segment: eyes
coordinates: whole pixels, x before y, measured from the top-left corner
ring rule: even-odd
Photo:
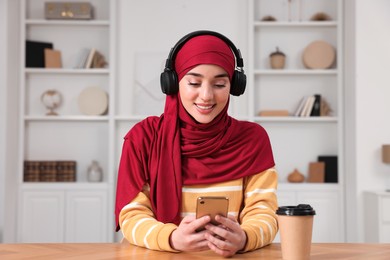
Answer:
[[[223,80],[219,79],[218,80],[211,82],[210,81],[210,86],[211,85],[217,88],[222,88],[226,87],[227,83],[227,80]],[[202,84],[203,83],[202,80],[190,79],[188,81],[188,85],[191,86],[196,87],[200,87]]]

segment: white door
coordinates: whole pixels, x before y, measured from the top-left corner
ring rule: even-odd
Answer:
[[[68,191],[67,194],[66,219],[66,238],[65,242],[107,242],[107,235],[108,219],[107,215],[110,212],[106,212],[107,208],[107,198],[108,196],[107,191]]]
[[[340,209],[341,197],[337,191],[315,191],[311,192],[298,192],[298,200],[300,203],[309,204],[313,207],[317,214],[314,216],[313,233],[312,241],[317,243],[326,242],[343,242],[343,233],[344,235],[343,226],[343,213]]]
[[[22,206],[20,214],[21,224],[19,231],[19,236],[18,241],[24,243],[41,243],[64,242],[64,192],[60,191],[50,191],[46,192],[42,191],[22,191]]]

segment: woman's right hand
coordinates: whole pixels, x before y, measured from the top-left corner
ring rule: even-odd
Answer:
[[[205,239],[205,232],[209,231],[205,230],[199,232],[195,231],[210,222],[210,216],[206,216],[196,219],[195,216],[185,216],[182,220],[177,229],[172,232],[170,238],[170,243],[172,248],[179,251],[198,251],[209,250],[208,244],[208,240]]]

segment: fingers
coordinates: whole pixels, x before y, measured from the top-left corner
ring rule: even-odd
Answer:
[[[204,235],[209,242],[210,249],[219,254],[223,256],[231,256],[244,247],[246,243],[246,235],[239,224],[235,219],[222,217],[217,215],[216,220],[222,224],[218,226],[210,225],[211,224],[206,225],[206,228],[209,233]]]
[[[235,232],[237,232],[241,231],[241,228],[239,224],[236,220],[234,216],[230,215],[229,216],[228,218],[218,215],[215,217],[216,221],[217,221],[222,224],[222,226],[226,229],[231,230]]]
[[[184,217],[181,222],[182,223],[188,224],[194,220],[195,220],[195,216],[189,215],[188,215]]]
[[[170,237],[170,241],[172,248],[181,251],[200,251],[209,249],[208,244],[209,243],[205,237],[205,233],[209,231],[207,231],[196,233],[195,229],[203,226],[210,221],[210,216],[207,216],[197,219],[193,217],[185,217],[181,222],[177,228],[172,233]]]
[[[210,249],[216,253],[225,257],[228,257],[234,255],[237,250],[235,250],[235,247],[230,243],[226,241],[223,241],[209,234],[207,234],[206,237],[209,242],[208,245],[209,249]]]
[[[190,223],[192,232],[199,231],[203,230],[205,225],[209,223],[211,219],[210,216],[204,216],[202,217],[194,220]]]

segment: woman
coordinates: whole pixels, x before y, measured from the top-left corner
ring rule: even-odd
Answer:
[[[117,230],[121,229],[125,238],[132,244],[156,250],[175,252],[209,250],[226,257],[242,252],[258,249],[272,242],[277,231],[277,221],[275,213],[277,206],[276,192],[277,179],[271,147],[267,133],[261,126],[255,123],[237,120],[229,116],[227,112],[229,104],[230,94],[241,95],[245,88],[245,75],[235,66],[242,67],[240,53],[226,37],[215,32],[205,31],[198,31],[183,37],[172,50],[168,58],[166,68],[161,77],[163,92],[167,94],[164,112],[160,117],[149,117],[134,126],[125,136],[119,170],[117,189],[116,214]],[[217,216],[216,220],[220,225],[209,224],[210,217],[206,216],[196,219],[195,214],[197,197],[210,196],[224,196],[229,198],[229,217]],[[197,232],[204,225],[204,230]]]

